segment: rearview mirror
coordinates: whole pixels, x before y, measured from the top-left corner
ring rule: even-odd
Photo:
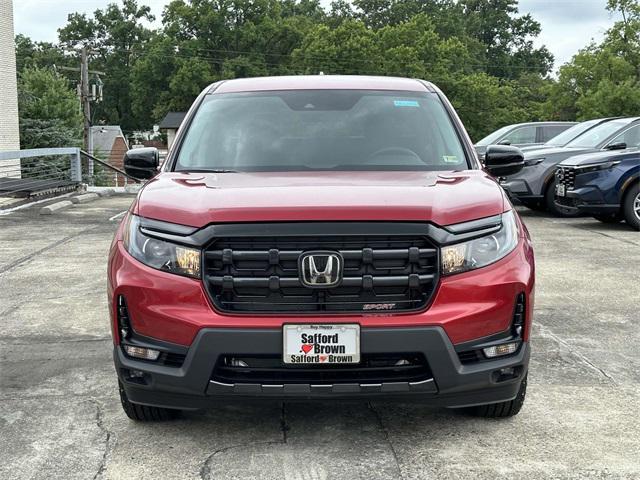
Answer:
[[[126,173],[137,179],[149,179],[156,175],[159,165],[159,153],[156,147],[147,147],[145,148],[141,148],[128,150],[124,156],[124,169]]]
[[[503,140],[499,142],[498,141],[498,145],[511,145],[511,142],[512,141],[504,139],[506,140]]]
[[[490,145],[487,149],[484,160],[485,170],[494,177],[500,177],[512,175],[517,173],[524,168],[524,156],[521,150],[517,147],[502,145]]]

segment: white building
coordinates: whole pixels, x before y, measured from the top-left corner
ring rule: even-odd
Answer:
[[[19,134],[18,105],[15,46],[13,20],[13,9],[12,0],[0,0],[0,110],[3,114],[0,118],[0,151],[20,150]],[[15,176],[20,176],[20,160],[0,160],[0,177]]]

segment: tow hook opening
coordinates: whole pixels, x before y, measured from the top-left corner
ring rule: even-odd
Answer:
[[[146,385],[150,384],[151,380],[151,376],[147,373],[140,370],[134,369],[128,369],[124,368],[121,369],[122,377],[127,383],[132,383],[142,385]]]
[[[502,368],[493,372],[492,373],[492,381],[495,383],[499,383],[515,379],[520,377],[523,371],[523,366],[519,366]]]

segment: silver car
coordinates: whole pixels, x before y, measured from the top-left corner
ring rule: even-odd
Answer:
[[[531,151],[546,148],[552,148],[563,147],[581,135],[603,123],[616,119],[621,117],[609,117],[584,121],[574,125],[541,145],[532,145],[519,147],[522,152]]]
[[[487,147],[492,144],[509,145],[519,147],[541,145],[576,124],[576,122],[551,121],[549,122],[533,122],[510,125],[500,128],[482,139],[474,145],[480,159],[483,159]]]
[[[554,200],[555,178],[554,174],[556,165],[560,162],[575,155],[600,151],[625,149],[640,145],[640,116],[610,120],[595,127],[568,143],[565,147],[537,149],[525,152],[525,168],[515,175],[506,178],[501,183],[511,198],[516,199],[529,208],[536,208],[546,209],[559,216],[572,216],[577,215],[576,211],[564,209],[556,204]]]

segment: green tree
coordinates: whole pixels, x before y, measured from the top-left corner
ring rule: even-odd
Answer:
[[[70,86],[68,80],[51,69],[34,67],[22,69],[18,79],[18,92],[20,139],[22,149],[39,148],[80,146],[81,140],[82,117],[79,110],[79,102],[75,92]],[[50,178],[55,174],[62,178],[68,178],[67,172],[69,165],[68,161],[59,157],[51,157],[42,163],[39,158],[22,159],[21,164],[21,173],[23,177],[36,177],[44,175]]]
[[[550,89],[548,99],[545,106],[545,112],[550,118],[583,120],[590,118],[609,116],[632,116],[640,113],[640,5],[635,0],[609,0],[608,10],[620,12],[622,18],[608,32],[603,42],[598,45],[593,43],[576,54],[571,61],[560,68],[558,80]]]
[[[50,69],[38,68],[27,68],[21,72],[18,83],[20,124],[21,130],[21,148],[33,148],[78,145],[81,137],[82,119],[79,109],[79,102],[75,92],[65,78]]]
[[[121,6],[115,3],[110,4],[103,10],[99,9],[94,12],[93,17],[76,13],[69,15],[67,25],[59,30],[60,41],[63,46],[70,49],[84,44],[92,50],[90,69],[105,71],[106,75],[102,80],[104,84],[104,102],[94,104],[93,121],[120,125],[124,131],[148,127],[148,118],[136,117],[131,107],[132,99],[131,93],[132,67],[145,51],[146,45],[151,36],[151,32],[143,23],[155,20],[148,6],[139,6],[137,0],[122,0]]]

